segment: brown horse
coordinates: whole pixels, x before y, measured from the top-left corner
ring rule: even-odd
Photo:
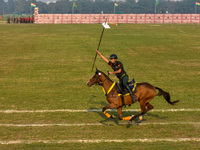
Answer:
[[[154,108],[149,102],[156,96],[158,95],[158,96],[162,95],[169,104],[173,105],[178,102],[179,102],[179,100],[171,102],[170,99],[170,94],[159,88],[151,85],[152,84],[146,83],[148,82],[137,83],[137,91],[135,94],[137,98],[136,103],[137,101],[140,103],[141,111],[140,113],[134,116],[134,115],[127,117],[122,117],[122,109],[123,105],[129,105],[133,104],[132,99],[130,95],[120,96],[118,94],[117,89],[117,85],[104,73],[96,69],[96,71],[94,75],[87,83],[87,84],[90,88],[93,85],[101,85],[105,93],[107,100],[109,103],[109,105],[105,106],[102,110],[102,111],[107,117],[108,118],[117,118],[113,115],[111,115],[105,111],[108,109],[112,109],[117,108],[118,116],[119,119],[122,120],[129,120],[129,123],[133,122],[131,121],[133,120],[140,116],[144,115],[145,113]],[[156,89],[160,91],[159,92],[157,95],[156,90]]]

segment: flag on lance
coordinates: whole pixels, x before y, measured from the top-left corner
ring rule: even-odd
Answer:
[[[106,23],[102,23],[102,26],[106,29],[110,29],[110,26]]]
[[[36,4],[35,4],[31,2],[31,7],[36,7]]]

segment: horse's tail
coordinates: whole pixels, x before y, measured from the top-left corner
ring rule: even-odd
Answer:
[[[178,102],[180,101],[178,100],[174,101],[170,101],[170,94],[167,92],[166,92],[163,90],[157,87],[155,88],[159,90],[159,93],[156,95],[159,96],[163,95],[163,96],[165,99],[169,104],[173,105]]]

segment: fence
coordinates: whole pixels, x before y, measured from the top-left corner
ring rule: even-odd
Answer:
[[[38,24],[92,24],[103,23],[107,18],[107,22],[118,23],[135,23],[135,24],[139,23],[143,24],[148,23],[200,23],[200,14],[39,14],[38,12],[38,8],[35,8],[35,23]]]

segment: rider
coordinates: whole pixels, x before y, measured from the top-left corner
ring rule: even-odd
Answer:
[[[119,61],[116,60],[118,59],[116,54],[114,54],[110,55],[109,60],[110,58],[110,61],[106,58],[97,50],[96,51],[107,64],[111,66],[111,67],[114,71],[115,72],[110,72],[109,70],[109,74],[116,74],[116,76],[117,76],[119,80],[128,91],[130,94],[132,98],[133,104],[136,100],[136,96],[133,93],[129,86],[128,85],[129,76],[126,73],[124,69],[123,64]]]

